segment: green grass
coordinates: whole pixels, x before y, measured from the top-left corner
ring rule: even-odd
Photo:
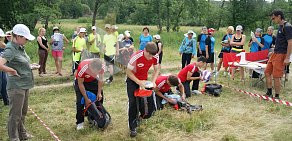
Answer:
[[[282,105],[260,100],[224,87],[221,97],[213,97],[205,95],[199,95],[193,96],[187,100],[193,104],[203,104],[204,111],[194,112],[191,115],[183,111],[176,111],[171,107],[167,106],[164,110],[156,112],[154,116],[147,120],[143,121],[138,130],[139,134],[136,138],[130,138],[128,134],[127,115],[127,102],[126,85],[124,81],[125,75],[120,72],[115,76],[114,82],[110,85],[105,85],[104,90],[105,100],[104,104],[112,117],[112,123],[107,129],[103,131],[88,127],[87,120],[85,124],[86,129],[83,131],[75,131],[75,94],[72,84],[73,78],[70,74],[71,66],[71,53],[69,47],[65,51],[63,70],[65,76],[60,77],[53,74],[55,70],[53,61],[50,55],[47,65],[49,74],[42,78],[37,75],[37,71],[34,71],[36,88],[31,90],[29,101],[29,105],[48,126],[59,136],[61,140],[68,141],[82,140],[103,141],[103,140],[110,141],[123,140],[154,141],[200,140],[219,140],[226,141],[249,140],[292,140],[291,131],[292,133],[292,109]],[[170,73],[177,74],[180,68],[180,57],[178,54],[178,49],[184,34],[187,30],[192,29],[199,33],[200,27],[182,27],[180,32],[161,33],[162,39],[165,44],[163,62],[162,66],[168,68],[161,70],[161,73]],[[34,135],[33,141],[46,140],[53,140],[49,133],[29,111],[26,120],[26,125],[28,132]],[[264,86],[251,87],[249,83],[254,81],[248,79],[245,84],[239,81],[238,77],[232,82],[229,77],[224,77],[220,74],[217,82],[221,84],[228,85],[240,89],[261,94],[265,92]],[[0,104],[0,140],[7,140],[7,132],[6,125],[9,109]],[[130,29],[134,38],[136,48],[139,46],[137,42],[143,26],[129,25],[118,25],[120,33],[126,29]],[[77,20],[61,20],[62,27],[67,37],[69,37],[74,27],[81,25],[86,26],[86,23],[77,23]],[[26,49],[33,63],[38,61],[37,48],[35,41],[27,44]],[[292,93],[291,82],[290,80],[283,90],[281,97],[288,101],[292,101]],[[219,42],[224,34],[223,28],[216,33],[216,51],[220,50]],[[157,32],[156,27],[152,26],[150,28],[152,35]],[[98,21],[99,27],[102,27],[102,21]]]

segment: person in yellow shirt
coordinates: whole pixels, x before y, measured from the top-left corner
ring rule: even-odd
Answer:
[[[117,39],[119,35],[119,34],[117,30],[119,28],[115,25],[112,25],[111,28],[112,32]]]
[[[73,64],[72,71],[74,75],[75,70],[77,69],[79,64],[81,60],[81,54],[83,50],[87,48],[86,45],[86,41],[84,37],[85,37],[86,29],[84,28],[80,28],[80,30],[78,34],[79,35],[75,37],[73,41],[72,49],[73,53]]]
[[[114,71],[113,68],[115,56],[118,56],[119,54],[119,47],[117,37],[113,34],[112,34],[111,30],[111,26],[108,24],[106,24],[105,27],[106,33],[103,38],[103,45],[105,46],[104,50],[105,52],[104,57],[105,63],[106,61],[107,70],[109,71],[110,75],[110,76],[107,80],[106,78],[106,83],[109,84],[113,81],[113,75]]]
[[[92,32],[93,33],[89,34],[88,39],[89,46],[90,58],[100,58],[100,47],[99,49],[101,42],[101,38],[99,34],[97,34],[96,30],[96,26],[92,26]]]

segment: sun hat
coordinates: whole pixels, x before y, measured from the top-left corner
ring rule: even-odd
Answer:
[[[183,35],[186,37],[188,37],[188,34],[193,34],[192,38],[195,38],[196,37],[196,33],[191,30],[187,30],[189,31]]]
[[[161,39],[160,35],[157,34],[153,36],[155,39],[160,40]]]
[[[22,36],[29,40],[34,40],[35,38],[34,36],[30,34],[30,30],[29,29],[26,25],[22,24],[16,24],[13,28],[12,32],[16,35]]]

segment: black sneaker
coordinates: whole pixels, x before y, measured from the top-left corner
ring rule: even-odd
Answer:
[[[137,135],[137,133],[136,128],[131,130],[130,131],[130,137],[136,137]]]
[[[280,99],[279,94],[276,94],[274,98],[276,99]]]
[[[273,95],[271,94],[266,93],[266,94],[262,96],[267,96],[271,98],[273,98]]]

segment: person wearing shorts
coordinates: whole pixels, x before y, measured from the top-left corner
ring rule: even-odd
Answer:
[[[208,35],[208,30],[206,26],[204,26],[203,28],[202,26],[202,31],[200,35],[198,36],[197,41],[198,48],[197,51],[198,49],[197,57],[203,56],[206,57],[205,46],[205,41]]]
[[[64,43],[64,39],[67,44],[69,43],[69,41],[64,34],[61,34],[58,27],[53,27],[53,33],[55,33],[51,36],[51,40],[50,43],[52,46],[52,55],[54,59],[56,68],[56,70],[55,74],[57,74],[61,76],[62,76],[61,70],[62,70],[63,51],[65,48]]]
[[[280,99],[279,94],[280,96],[281,86],[281,77],[283,77],[285,67],[289,64],[290,60],[290,56],[292,48],[292,28],[291,24],[286,21],[283,12],[279,10],[274,10],[271,15],[270,15],[273,22],[279,25],[278,33],[277,34],[275,47],[274,52],[271,56],[268,62],[267,66],[265,70],[266,83],[267,87],[267,92],[265,96],[273,97],[272,90],[273,85],[272,79],[274,79],[275,97],[273,98],[278,99]]]
[[[206,50],[206,54],[207,64],[205,68],[205,70],[208,64],[209,62],[210,64],[210,66],[213,73],[214,69],[214,54],[215,42],[215,38],[213,37],[215,32],[215,29],[211,28],[209,28],[208,31],[208,36],[205,41]]]

